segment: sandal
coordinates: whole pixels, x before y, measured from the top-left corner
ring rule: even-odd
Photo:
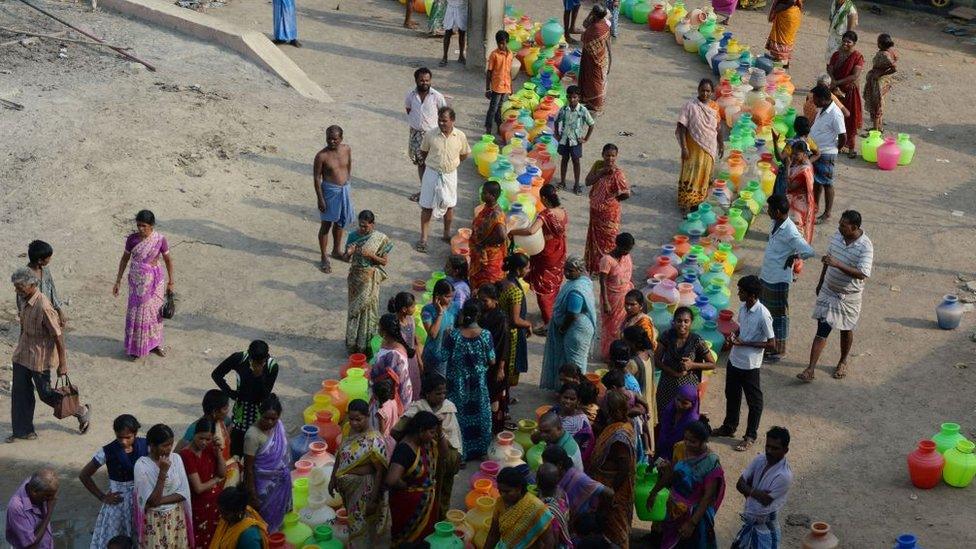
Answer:
[[[580,196],[583,194],[583,190],[581,186],[579,185],[575,185],[573,189],[574,194],[578,196]]]
[[[737,445],[732,448],[738,452],[744,452],[751,448],[755,442],[755,439],[748,437],[744,437],[742,441]]]
[[[832,375],[833,378],[839,380],[845,378],[847,374],[846,369],[847,371],[847,365],[845,362],[844,364],[838,365],[835,369]]]
[[[419,202],[420,194],[419,192],[411,195],[407,198],[412,202]]]
[[[86,411],[85,416],[87,419],[83,420],[79,420],[79,434],[83,435],[87,433],[90,427],[90,422],[91,406],[86,403]]]
[[[27,435],[20,437],[13,435],[11,435],[4,440],[7,444],[14,443],[20,441],[24,441],[35,440],[38,438],[36,433],[32,432]]]
[[[718,428],[711,431],[711,436],[718,437],[731,437],[735,435],[735,430],[730,427],[723,425]]]
[[[166,351],[165,348],[161,346],[158,346],[151,350],[153,351],[150,351],[158,356],[163,357],[167,356],[166,355]]]
[[[428,253],[428,251],[427,242],[423,241],[418,241],[415,245],[415,250],[421,253]]]
[[[822,216],[817,217],[814,224],[817,225],[821,225],[828,221],[831,217],[824,215],[820,215]]]
[[[856,159],[857,157],[857,152],[853,149],[851,149],[847,154],[848,158],[851,159]]]
[[[322,261],[321,260],[319,268],[322,273],[329,274],[332,272],[331,265],[327,258],[326,259]]]
[[[805,383],[809,383],[815,380],[815,375],[813,371],[804,370],[804,371],[796,375],[796,378],[800,380]]]
[[[438,64],[439,67],[443,67],[447,66],[448,62],[446,59],[442,59]]]

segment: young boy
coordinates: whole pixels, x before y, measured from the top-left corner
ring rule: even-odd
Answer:
[[[563,24],[565,31],[566,42],[570,44],[576,44],[579,42],[570,35],[574,34],[581,34],[581,31],[577,30],[576,25],[576,21],[582,0],[563,0],[564,7]]]
[[[738,280],[738,296],[741,303],[738,315],[739,330],[731,335],[732,349],[728,356],[725,392],[726,400],[726,415],[721,427],[712,431],[712,436],[729,437],[734,436],[739,424],[741,398],[745,394],[748,410],[747,424],[744,439],[733,449],[740,452],[749,450],[755,442],[763,408],[763,397],[760,385],[760,368],[762,364],[764,352],[775,348],[774,334],[772,317],[769,311],[759,300],[762,289],[760,279],[754,275],[749,275]]]
[[[586,142],[592,134],[595,122],[587,108],[581,104],[581,89],[574,84],[567,89],[567,104],[560,109],[556,118],[554,128],[555,137],[558,143],[558,152],[561,158],[559,187],[565,189],[566,170],[570,158],[572,159],[574,174],[574,186],[573,190],[576,195],[582,195],[582,188],[580,184],[580,159],[582,155],[582,144]],[[586,127],[585,135],[582,131]]]
[[[514,54],[508,48],[509,33],[501,29],[495,36],[497,47],[488,58],[486,74],[486,98],[490,100],[485,122],[485,134],[492,134],[493,124],[500,134],[501,114],[501,106],[512,92],[512,83],[511,70]]]
[[[467,23],[468,0],[447,0],[447,6],[444,14],[443,25],[445,32],[443,40],[443,57],[439,65],[446,66],[448,62],[448,53],[453,33],[458,32],[459,53],[458,62],[462,64],[466,64],[465,53],[465,42]]]

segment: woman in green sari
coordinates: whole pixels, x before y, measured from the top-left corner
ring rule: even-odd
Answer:
[[[388,277],[384,268],[388,262],[387,256],[393,247],[391,240],[384,234],[374,230],[375,216],[370,210],[363,210],[358,217],[358,230],[349,234],[344,258],[351,262],[348,277],[348,312],[346,334],[347,353],[369,353],[369,341],[376,332],[379,315],[379,284]]]

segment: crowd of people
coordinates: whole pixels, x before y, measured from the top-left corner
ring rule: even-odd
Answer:
[[[736,436],[743,394],[748,410],[745,432],[733,449],[746,452],[758,441],[763,405],[760,368],[785,358],[789,327],[789,289],[814,253],[814,228],[832,215],[835,155],[853,150],[865,107],[875,129],[881,129],[883,102],[898,58],[889,35],[883,33],[861,97],[858,82],[865,59],[856,49],[857,12],[851,0],[831,3],[827,72],[811,91],[793,127],[796,137],[773,149],[780,167],[774,192],[765,205],[772,224],[759,274],[738,279],[738,327],[722,349],[711,349],[692,328],[695,310],[677,306],[669,326],[655,325],[648,313],[647,297],[633,285],[634,236],[621,230],[621,204],[632,194],[614,143],[606,143],[580,184],[582,148],[597,130],[595,117],[604,107],[611,37],[617,35],[618,1],[594,4],[580,31],[574,29],[579,2],[564,2],[568,42],[582,34],[579,86],[571,86],[553,124],[561,162],[559,180],[540,187],[542,209],[528,227],[511,228],[499,203],[502,188],[492,179],[483,185],[471,227],[469,256],[450,254],[427,303],[418,303],[412,292],[397,292],[381,312],[381,290],[394,241],[376,229],[376,215],[369,209],[354,213],[351,194],[352,154],[338,125],[326,129],[326,145],[313,160],[313,180],[320,220],[320,270],[331,273],[331,259],[349,263],[346,351],[369,355],[370,399],[350,401],[328,491],[341,495],[347,512],[350,547],[373,547],[388,535],[394,547],[419,547],[450,508],[455,476],[466,463],[485,459],[496,435],[509,427],[521,375],[530,372],[528,339],[546,338],[539,383],[557,402],[540,419],[532,443],[547,443],[537,472],[524,466],[503,468],[497,476],[498,497],[485,547],[629,547],[638,464],[655,467],[660,474],[646,505],[669,488],[667,512],[647,541],[660,547],[716,547],[715,518],[725,495],[725,472],[709,438]],[[205,392],[201,414],[178,439],[170,425],[154,424],[140,437],[141,423],[128,413],[114,419],[115,438],[97,450],[78,477],[100,505],[91,547],[264,547],[291,507],[291,461],[281,403],[273,391],[280,370],[266,342],[255,339],[246,350],[231,354],[211,372],[216,388]],[[68,357],[63,332],[67,319],[50,271],[53,247],[36,240],[28,245],[28,265],[12,273],[22,331],[13,354],[12,442],[37,439],[32,422],[36,395],[62,417],[76,417],[81,435],[91,427],[91,406],[69,401]],[[421,228],[415,251],[429,253],[429,222],[443,218],[443,241],[451,240],[460,164],[472,153],[465,134],[455,127],[456,112],[432,85],[432,71],[419,67],[404,103],[409,129],[408,156],[419,172]],[[813,316],[818,324],[807,367],[796,377],[810,383],[831,330],[840,330],[841,356],[832,377],[843,379],[874,254],[858,211],[846,210],[823,255]],[[135,215],[135,231],[125,239],[113,296],[128,269],[128,301],[122,348],[131,358],[165,354],[162,318],[174,288],[174,264],[153,212],[144,209]],[[734,487],[746,500],[734,548],[778,547],[778,515],[791,485],[788,429],[773,426],[766,434],[765,449],[743,472]],[[677,197],[682,213],[694,211],[704,200],[725,144],[712,81],[705,79],[680,111],[675,132],[681,159]],[[52,547],[51,521],[59,488],[58,473],[43,467],[25,481],[9,501],[6,539],[15,547]],[[486,70],[487,133],[499,132],[500,106],[513,90],[508,35],[500,30]],[[787,69],[804,4],[798,0],[775,0],[770,11],[769,53]],[[568,215],[559,197],[572,162],[575,195],[589,188],[589,222],[582,256],[568,254]],[[463,64],[467,9],[464,0],[434,0],[428,32],[444,31],[444,65],[453,31],[458,32]],[[701,409],[705,374],[717,368],[717,353],[726,351],[724,420],[714,429]],[[531,257],[514,245],[514,239],[542,232],[544,249]],[[298,46],[292,13],[291,33],[276,26],[275,37]],[[539,305],[538,324],[527,313],[530,290]],[[107,490],[92,478],[103,465],[109,474]],[[730,19],[736,7],[725,2],[717,12]],[[606,374],[594,379],[594,361],[606,365]],[[404,26],[412,27],[409,1]]]

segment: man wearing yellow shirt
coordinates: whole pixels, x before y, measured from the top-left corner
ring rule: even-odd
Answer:
[[[451,107],[443,107],[438,110],[438,131],[426,133],[420,148],[425,167],[419,200],[422,209],[421,218],[421,235],[416,247],[418,251],[426,254],[429,224],[432,216],[436,219],[444,218],[443,240],[449,243],[453,216],[453,209],[457,201],[457,168],[470,154],[471,150],[464,133],[454,127],[456,115]]]

